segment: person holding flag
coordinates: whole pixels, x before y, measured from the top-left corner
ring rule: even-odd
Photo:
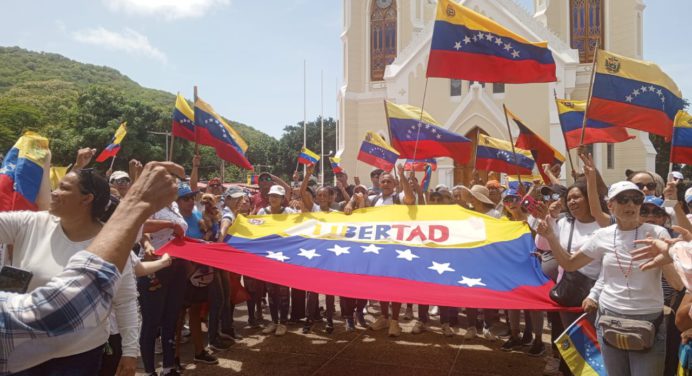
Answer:
[[[116,131],[114,136],[111,142],[99,155],[96,159],[96,162],[104,162],[109,158],[113,158],[113,160],[121,148],[121,144],[123,140],[127,133],[127,122],[122,122]],[[112,168],[112,162],[111,165]]]

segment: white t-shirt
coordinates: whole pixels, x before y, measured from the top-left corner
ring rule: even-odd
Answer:
[[[574,219],[574,231],[572,237],[572,245],[569,253],[574,253],[580,250],[583,245],[587,242],[600,227],[596,221],[589,223],[584,223]],[[553,225],[553,230],[559,240],[560,244],[565,251],[568,251],[571,222],[565,216],[559,220]],[[598,279],[601,269],[601,259],[595,259],[585,266],[579,269],[579,272],[594,280]],[[535,240],[537,248],[543,250],[550,251],[549,241],[540,235],[537,235]]]
[[[280,214],[295,214],[300,212],[290,207],[284,207],[284,209],[282,213]],[[261,208],[257,213],[257,215],[267,215],[272,213],[268,213],[265,209],[267,208]]]
[[[32,271],[33,275],[28,291],[33,291],[36,287],[44,285],[53,277],[62,272],[68,261],[74,254],[87,248],[93,239],[80,242],[74,242],[68,239],[61,226],[58,218],[45,211],[39,212],[17,211],[0,213],[0,243],[13,244],[12,266]],[[28,342],[23,346],[16,348],[8,362],[10,370],[20,370],[29,368],[54,358],[64,357],[84,352],[102,345],[107,341],[110,334],[110,323],[106,319],[101,325],[88,331],[81,331],[57,337],[38,338]],[[129,311],[136,310],[136,299],[128,298],[134,293],[136,297],[136,285],[125,287],[122,281],[133,277],[131,273],[126,274],[124,269],[121,278],[116,285],[113,303],[114,310],[119,314],[120,310]],[[128,328],[120,328],[124,334]]]
[[[635,230],[623,231],[618,229],[616,224],[597,230],[591,238],[579,250],[592,259],[602,261],[602,271],[594,288],[589,296],[594,299],[598,295],[598,303],[607,309],[622,314],[649,314],[661,312],[663,305],[663,292],[661,284],[662,270],[658,268],[642,271],[639,267],[647,261],[633,261],[630,252],[639,247],[633,244],[636,234],[636,239],[643,239],[649,234],[653,237],[663,239],[670,239],[668,231],[662,227],[645,223]]]
[[[311,212],[323,212],[321,209],[319,205],[315,203],[313,203],[313,205],[311,209]],[[326,212],[335,212],[338,211],[332,208],[330,208],[326,211],[323,211]]]
[[[391,195],[386,197],[383,195],[372,195],[368,197],[368,202],[372,202],[376,197],[381,196],[374,203],[372,206],[376,207],[380,206],[391,205],[395,205],[394,198],[395,193]],[[398,192],[399,202],[404,205],[405,192],[400,192],[399,194]]]
[[[187,231],[187,223],[183,217],[179,212],[178,207],[176,202],[174,202],[169,206],[164,208],[152,215],[151,219],[156,220],[161,220],[170,221],[180,225],[184,231]],[[165,228],[151,234],[151,245],[157,250],[167,243],[169,241],[175,237],[174,232],[172,228]]]

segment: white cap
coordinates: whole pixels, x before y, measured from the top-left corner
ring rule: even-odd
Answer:
[[[688,205],[691,201],[692,203],[692,187],[690,188],[688,188],[685,193],[685,201]]]
[[[443,184],[439,184],[435,187],[435,191],[438,191],[442,189],[445,190],[449,190],[449,187],[447,185]]]
[[[674,171],[671,173],[673,177],[674,178],[678,180],[684,180],[684,178],[683,174],[679,171]]]
[[[643,195],[645,194],[633,183],[629,181],[621,181],[611,185],[608,191],[608,200],[611,200],[621,193],[627,191],[636,191]]]
[[[130,177],[128,173],[124,171],[116,171],[112,173],[110,177],[109,182],[112,182],[119,179],[124,178],[130,179]]]
[[[268,193],[269,195],[273,194],[283,196],[285,196],[285,188],[279,185],[272,185]]]

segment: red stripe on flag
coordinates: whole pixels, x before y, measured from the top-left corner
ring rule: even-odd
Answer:
[[[37,206],[29,201],[22,195],[14,190],[14,180],[9,176],[5,174],[0,174],[0,212],[5,211],[27,210],[34,211],[38,210]]]
[[[555,74],[555,64],[542,64],[534,60],[511,60],[489,55],[462,52],[438,50],[431,50],[426,77],[454,77],[460,79],[487,82],[516,83],[543,82],[553,82],[557,80]]]
[[[189,129],[175,121],[173,123],[172,132],[175,137],[177,137],[185,139],[189,141],[195,141],[195,137],[194,132],[190,131]]]
[[[673,145],[671,148],[671,152],[670,163],[677,163],[692,164],[692,147],[678,146]]]
[[[672,136],[673,121],[661,110],[655,110],[621,102],[604,99],[596,97],[592,97],[589,104],[587,116],[591,119],[609,123],[615,126],[637,129],[669,138]],[[646,126],[639,126],[642,124],[649,124]]]
[[[414,158],[414,149],[415,151],[415,159],[422,159],[442,157],[449,157],[461,164],[467,163],[471,159],[472,149],[472,142],[440,142],[432,140],[418,140],[417,144],[415,140],[409,141],[404,141],[394,138],[392,140],[392,146],[400,152],[400,158]]]
[[[514,164],[504,161],[497,159],[485,158],[481,158],[477,157],[476,162],[476,168],[480,170],[489,171],[502,172],[513,175],[531,175],[533,174],[532,170],[520,167]]]
[[[246,157],[242,154],[229,143],[218,139],[211,134],[208,130],[202,127],[197,127],[197,142],[204,145],[215,147],[217,156],[240,167],[250,170],[254,169]]]
[[[360,151],[356,159],[368,164],[386,171],[390,171],[394,166],[394,164],[388,161],[370,154],[363,151]]]

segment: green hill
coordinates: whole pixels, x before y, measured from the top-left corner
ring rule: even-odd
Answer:
[[[50,139],[54,165],[65,165],[73,161],[75,151],[82,146],[101,148],[108,144],[118,124],[123,121],[128,121],[128,135],[116,162],[116,168],[125,168],[128,160],[134,158],[144,161],[165,159],[165,145],[163,136],[147,133],[151,131],[168,131],[171,126],[171,117],[176,95],[163,91],[144,87],[112,68],[81,63],[53,53],[33,52],[17,47],[0,47],[0,153],[9,150],[19,135],[26,130],[36,130]],[[247,125],[229,121],[249,144],[248,157],[254,164],[272,165],[279,149],[279,141]],[[214,174],[218,169],[218,162],[212,150],[203,147],[202,174]],[[176,153],[175,160],[179,162],[189,161],[192,153],[192,144],[183,140],[176,140],[175,147]]]

